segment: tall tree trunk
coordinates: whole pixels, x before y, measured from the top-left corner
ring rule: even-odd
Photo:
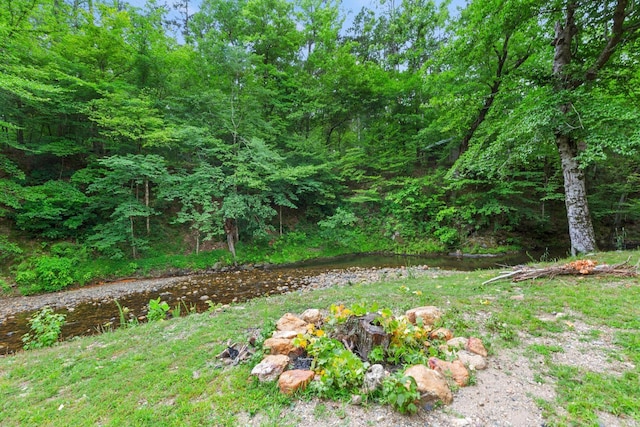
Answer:
[[[237,229],[234,219],[227,218],[224,225],[224,229],[227,239],[228,247],[233,256],[235,261],[236,255],[235,246]]]
[[[486,98],[483,106],[476,117],[474,121],[471,125],[460,144],[459,149],[459,157],[469,149],[469,143],[476,131],[479,127],[484,121],[498,93],[501,81],[499,80],[495,80],[491,88],[491,92],[487,98]]]
[[[595,239],[595,235],[592,223],[587,200],[584,171],[581,169],[577,160],[577,144],[567,136],[558,136],[556,142],[561,160],[564,182],[565,202],[567,213],[569,232],[571,243],[571,254],[592,252],[596,250]]]
[[[564,181],[565,200],[572,254],[592,252],[596,249],[595,235],[588,206],[584,173],[579,164],[577,157],[578,151],[576,142],[565,130],[557,129],[555,133],[556,144],[561,161]],[[572,59],[572,42],[578,31],[575,22],[575,13],[578,7],[577,1],[570,1],[566,7],[564,23],[557,22],[555,28],[553,74],[556,79],[556,91],[563,92],[575,89],[576,83],[569,76],[566,70]],[[564,103],[558,107],[569,123],[569,114],[572,109],[571,103]]]
[[[595,80],[599,72],[608,62],[621,42],[637,37],[640,32],[640,24],[637,20],[627,23],[627,18],[632,16],[631,12],[635,6],[630,6],[630,0],[617,0],[611,14],[605,18],[605,42],[594,61],[584,74],[570,70],[575,37],[578,32],[575,16],[580,4],[577,0],[568,0],[565,9],[565,19],[563,23],[557,22],[555,28],[553,72],[556,81],[555,87],[558,92],[565,92],[575,90],[586,82]],[[569,230],[571,241],[572,253],[592,251],[596,249],[595,236],[589,212],[585,187],[585,177],[578,164],[576,142],[569,133],[558,128],[555,133],[556,143],[562,164]],[[575,106],[564,101],[559,108],[569,124],[569,114]],[[597,45],[596,41],[589,42]]]
[[[133,259],[137,259],[137,250],[135,241],[134,224],[134,218],[135,217],[131,216],[129,217],[130,221],[130,227],[131,239],[132,253]]]
[[[146,179],[144,180],[145,192],[144,199],[146,208],[148,209],[149,208],[150,196],[149,185],[149,181],[150,180]],[[150,233],[150,215],[147,211],[146,222],[146,230],[148,236]]]

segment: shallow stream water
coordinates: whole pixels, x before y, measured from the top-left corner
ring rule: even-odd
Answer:
[[[66,314],[66,322],[62,331],[62,339],[76,336],[97,334],[120,325],[119,311],[114,299],[128,310],[127,318],[145,320],[149,300],[159,298],[167,302],[172,309],[180,305],[182,315],[189,311],[203,312],[209,309],[211,303],[222,304],[245,301],[258,296],[288,292],[307,286],[313,277],[330,272],[340,276],[344,270],[356,268],[363,269],[393,267],[408,267],[422,265],[445,270],[476,270],[523,263],[531,260],[527,254],[514,254],[506,256],[496,257],[437,256],[421,257],[370,255],[356,255],[310,261],[279,267],[273,266],[265,268],[243,268],[236,271],[219,272],[214,274],[186,276],[174,281],[169,285],[147,286],[140,292],[136,291],[136,281],[128,283],[128,291],[116,297],[96,291],[93,299],[85,299],[54,311]],[[12,353],[22,348],[21,337],[28,332],[28,320],[35,310],[15,312],[3,319],[0,325],[0,354]]]

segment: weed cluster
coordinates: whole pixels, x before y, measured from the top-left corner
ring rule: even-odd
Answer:
[[[58,341],[60,336],[62,327],[65,322],[65,314],[54,313],[50,306],[46,306],[30,318],[28,322],[30,327],[30,332],[23,335],[22,340],[24,344],[24,349],[26,350],[38,348],[49,347]]]
[[[446,357],[438,351],[439,340],[429,338],[432,327],[419,321],[414,325],[404,316],[395,317],[390,309],[379,309],[376,303],[369,306],[356,304],[349,308],[342,305],[330,305],[330,314],[325,320],[323,330],[309,324],[307,332],[294,339],[293,344],[302,349],[313,358],[311,368],[319,376],[319,381],[312,381],[307,392],[323,397],[339,400],[348,398],[354,395],[363,395],[366,399],[389,404],[401,413],[415,413],[418,409],[417,403],[420,397],[414,380],[403,375],[405,365],[428,364],[428,359],[433,356]],[[390,336],[388,345],[375,345],[368,354],[367,360],[363,360],[343,344],[336,336],[340,335],[341,326],[354,317],[359,318],[372,313],[376,315],[374,323]],[[382,387],[374,390],[363,390],[363,384],[365,375],[372,362],[385,365],[395,373],[386,377],[383,381]]]
[[[368,365],[350,351],[339,341],[323,334],[321,330],[317,330],[313,338],[309,339],[305,348],[307,354],[313,357],[312,369],[318,373],[320,380],[312,383],[312,390],[321,397],[342,398],[350,396],[354,390],[358,389],[362,384]]]
[[[382,390],[383,401],[391,405],[394,409],[403,414],[412,414],[418,412],[418,407],[416,403],[420,398],[420,394],[417,389],[417,385],[415,379],[409,376],[405,376],[400,373],[396,373],[384,379]]]
[[[148,321],[152,322],[154,321],[165,320],[170,309],[169,305],[166,301],[162,301],[160,297],[156,299],[151,299],[148,304],[148,310],[147,317]]]

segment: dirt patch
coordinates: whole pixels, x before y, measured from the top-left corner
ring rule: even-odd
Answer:
[[[552,363],[562,365],[577,367],[589,371],[614,375],[621,375],[626,371],[634,369],[635,365],[621,353],[620,348],[613,343],[615,330],[601,326],[595,327],[587,324],[580,320],[561,320],[566,317],[561,313],[554,315],[545,315],[538,317],[542,320],[547,321],[557,320],[565,323],[569,329],[561,333],[556,333],[551,336],[535,337],[526,338],[525,345],[559,346],[561,351],[553,352],[551,359]]]
[[[359,406],[315,399],[308,401],[299,401],[279,415],[279,425],[312,425],[316,427],[345,426],[358,427],[387,425],[397,427],[429,426],[433,427],[466,426],[473,427],[496,426],[542,426],[544,422],[541,411],[534,399],[552,400],[555,396],[552,385],[546,384],[539,384],[534,381],[534,372],[530,367],[530,361],[517,350],[506,350],[500,356],[491,356],[489,369],[477,372],[475,385],[457,390],[452,405],[435,408],[423,408],[418,414],[411,416],[401,415],[388,406],[373,405],[367,406]],[[242,413],[239,418],[239,425],[258,426],[268,422],[268,416],[262,414],[252,417]]]
[[[572,314],[569,330],[542,337],[532,337],[524,333],[520,334],[521,345],[513,349],[501,349],[498,354],[489,356],[489,367],[485,370],[476,372],[474,385],[456,390],[452,405],[433,408],[423,408],[413,416],[401,415],[388,406],[374,405],[356,406],[346,403],[313,399],[309,401],[298,400],[289,408],[278,414],[261,414],[251,417],[245,413],[239,415],[239,425],[255,426],[274,423],[281,426],[352,427],[379,426],[410,427],[419,426],[442,427],[466,426],[471,427],[546,426],[542,411],[537,402],[541,400],[555,406],[556,393],[553,379],[544,375],[546,368],[545,357],[531,352],[530,345],[541,345],[563,349],[551,354],[551,363],[575,366],[583,370],[619,374],[635,368],[631,362],[620,358],[621,352],[613,341],[615,330],[604,327],[594,327],[579,320]],[[598,413],[599,425],[610,427],[636,427],[640,425],[637,421],[618,417],[609,413]],[[555,315],[549,315],[549,321],[570,321],[560,319]],[[558,406],[557,413],[562,415],[565,411]]]

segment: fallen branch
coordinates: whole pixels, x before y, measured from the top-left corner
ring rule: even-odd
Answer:
[[[494,278],[488,280],[482,283],[483,285],[510,278],[514,282],[543,278],[553,278],[560,275],[606,275],[616,277],[637,277],[638,273],[636,268],[628,264],[629,259],[623,263],[614,265],[603,264],[599,265],[594,261],[590,260],[578,260],[561,266],[552,266],[540,268],[523,267],[519,266],[517,270],[506,272]]]
[[[253,355],[255,351],[246,344],[244,344],[238,348],[238,343],[233,343],[228,339],[225,350],[216,356],[217,359],[221,359],[225,364],[230,365],[236,365],[239,363],[248,359]]]

